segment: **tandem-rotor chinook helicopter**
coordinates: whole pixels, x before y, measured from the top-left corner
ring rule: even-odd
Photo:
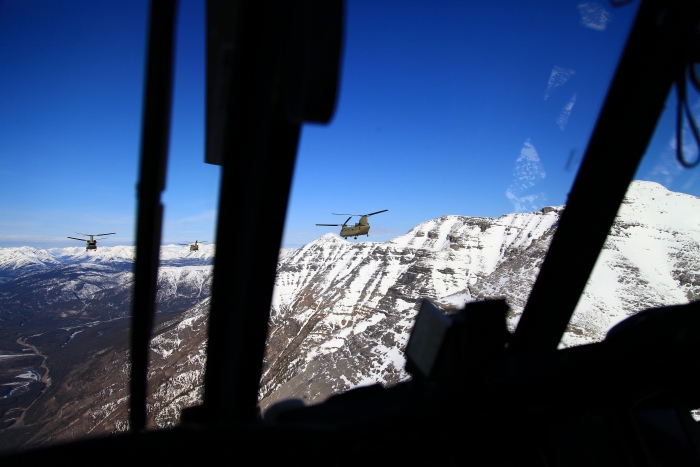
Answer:
[[[181,243],[177,244],[180,245],[184,246],[189,245],[190,247],[190,251],[198,251],[199,247],[199,243],[205,243],[208,241],[202,241],[194,240],[196,241],[192,244],[186,243]]]
[[[86,246],[86,250],[97,250],[97,240],[93,237],[102,237],[115,234],[116,233],[94,234],[85,234],[76,232],[76,234],[82,235],[90,238],[88,239],[82,238],[68,237],[66,238],[87,242]]]
[[[359,215],[355,214],[343,214],[331,213],[334,215],[347,215],[349,216],[343,224],[315,224],[318,226],[342,226],[341,231],[339,235],[344,238],[351,237],[357,238],[358,235],[368,235],[370,227],[367,218],[374,215],[388,211],[387,209],[367,214],[363,214]],[[347,223],[353,216],[361,216],[360,221],[352,226],[348,226]]]

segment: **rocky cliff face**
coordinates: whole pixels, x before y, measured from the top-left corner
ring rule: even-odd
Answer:
[[[422,298],[429,298],[448,312],[462,306],[466,301],[505,297],[511,308],[507,326],[513,331],[542,264],[563,207],[548,207],[539,212],[503,215],[498,219],[448,216],[422,223],[403,236],[382,244],[368,242],[351,244],[330,233],[305,246],[280,262],[270,317],[268,344],[260,393],[262,408],[287,397],[297,397],[312,403],[352,387],[374,383],[389,385],[406,378],[403,351]],[[561,345],[570,346],[601,340],[609,328],[628,316],[646,308],[696,300],[700,291],[700,200],[692,196],[671,192],[656,183],[637,181],[632,184]]]
[[[285,397],[300,397],[311,403],[325,399],[328,395],[360,385],[378,382],[389,385],[405,379],[403,352],[422,298],[431,299],[448,311],[457,309],[467,301],[502,296],[506,283],[511,282],[512,295],[524,302],[559,218],[561,208],[553,208],[543,212],[504,215],[497,219],[460,216],[445,216],[420,224],[405,235],[384,243],[350,243],[330,233],[303,247],[280,262],[270,317],[268,344],[260,393],[262,408]],[[513,326],[520,309],[514,309],[511,319]],[[512,280],[488,280],[494,275]]]

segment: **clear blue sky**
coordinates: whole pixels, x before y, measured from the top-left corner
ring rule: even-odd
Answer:
[[[546,2],[347,1],[346,39],[337,113],[329,126],[306,125],[303,129],[282,247],[300,246],[335,228],[315,227],[315,223],[343,222],[330,212],[365,213],[389,208],[389,212],[373,217],[369,240],[383,241],[404,233],[420,222],[446,214],[492,216],[564,204],[639,3],[615,9],[608,2],[556,1]],[[148,6],[145,2],[6,0],[0,6],[0,246],[29,245],[39,247],[79,245],[65,237],[75,232],[98,233],[115,231],[119,234],[100,245],[133,244]],[[204,97],[204,1],[181,1],[179,13],[171,148],[167,180],[164,243],[214,239],[220,168],[203,163]],[[637,177],[656,180],[675,190],[700,195],[699,171],[680,171],[672,159],[673,120],[670,112],[665,115]]]

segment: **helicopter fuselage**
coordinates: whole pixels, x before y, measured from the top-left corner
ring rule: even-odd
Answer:
[[[191,243],[179,243],[179,245],[184,246],[190,245],[189,246],[189,251],[192,252],[197,252],[199,249],[199,241],[197,240],[194,241],[196,242],[189,244]],[[202,243],[206,243],[206,241],[202,241]]]
[[[367,216],[363,216],[357,224],[356,222],[353,226],[343,225],[341,229],[340,236],[344,238],[351,237],[356,237],[359,235],[368,235],[369,230],[370,226],[367,220]]]
[[[96,250],[97,248],[96,243],[97,245],[97,241],[95,240],[87,240],[86,249],[87,250]]]
[[[385,210],[378,211],[371,213],[362,215],[358,214],[343,214],[333,213],[333,215],[347,215],[349,216],[343,224],[316,224],[317,226],[332,227],[341,226],[340,236],[346,239],[349,237],[353,237],[357,240],[357,236],[364,235],[368,235],[370,228],[368,221],[368,217],[384,212],[389,211],[385,209]],[[347,224],[351,218],[356,216],[360,216],[359,222],[352,225]]]

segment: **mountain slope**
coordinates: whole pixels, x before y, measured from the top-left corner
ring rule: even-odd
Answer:
[[[69,441],[78,437],[100,436],[127,430],[129,425],[129,381],[130,361],[128,320],[118,320],[116,326],[94,325],[72,339],[71,347],[53,350],[48,361],[50,367],[58,370],[40,398],[25,411],[17,422],[0,436],[0,448],[34,447]],[[181,409],[201,402],[203,394],[203,373],[206,357],[206,329],[210,299],[204,299],[186,312],[156,326],[150,346],[148,385],[148,426],[168,427],[178,422]],[[65,359],[71,359],[71,365],[60,364]]]
[[[299,397],[309,402],[317,402],[336,392],[371,383],[392,384],[406,378],[403,351],[422,297],[431,299],[449,312],[471,300],[505,297],[511,308],[507,325],[514,330],[548,248],[563,207],[549,207],[535,213],[509,214],[496,219],[447,216],[420,224],[405,235],[383,244],[366,242],[353,244],[329,234],[307,245],[280,262],[269,324],[269,337],[260,392],[262,408],[285,397]],[[697,299],[700,295],[700,199],[669,191],[654,182],[633,181],[587,287],[561,344],[567,346],[601,340],[612,325],[643,309]]]
[[[134,248],[123,246],[101,247],[96,251],[87,251],[82,247],[42,250],[27,247],[15,248],[0,248],[0,311],[0,322],[19,325],[29,319],[40,320],[59,317],[64,320],[64,325],[74,325],[87,319],[112,319],[126,316],[130,313],[133,276]],[[158,278],[157,307],[159,312],[177,313],[186,310],[209,295],[212,276],[214,245],[203,246],[200,252],[192,252],[180,246],[169,245],[161,248],[161,265]]]
[[[564,342],[567,346],[603,339],[605,331],[626,317],[647,308],[686,302],[700,299],[700,199],[692,196],[673,192],[656,183],[650,182],[634,181],[628,191],[581,299],[571,320],[570,327],[578,332],[570,333]]]
[[[377,382],[392,384],[406,378],[403,352],[420,300],[427,297],[452,310],[481,295],[473,289],[505,262],[529,249],[544,251],[559,218],[560,208],[548,208],[544,212],[504,215],[497,219],[460,216],[446,216],[419,224],[405,235],[384,243],[350,243],[332,234],[327,234],[300,249],[282,261],[278,268],[269,326],[269,334],[260,394],[262,398],[274,397],[261,403],[265,407],[269,402],[296,395],[312,402],[322,399],[335,392],[359,385]]]
[[[507,325],[514,330],[562,213],[562,207],[548,207],[539,212],[504,215],[498,218],[447,216],[421,223],[406,234],[385,243],[351,243],[329,233],[297,250],[280,252],[259,395],[261,408],[291,396],[313,403],[353,387],[376,383],[391,385],[407,378],[403,351],[422,299],[429,298],[450,314],[469,301],[505,297],[511,308]],[[561,345],[573,345],[600,340],[612,325],[644,308],[699,299],[700,287],[700,198],[671,192],[652,182],[633,182]],[[128,337],[126,320],[117,317],[110,321],[64,327],[26,339],[42,351],[54,382],[27,412],[26,419],[42,429],[37,432],[20,423],[16,430],[23,442],[43,443],[50,439],[70,439],[75,433],[98,435],[127,428]],[[174,254],[159,270],[159,299],[193,308],[176,315],[162,316],[151,343],[148,410],[150,425],[164,427],[176,424],[181,408],[201,402],[211,266],[190,264],[196,259]],[[59,259],[73,254],[52,255],[58,266],[37,252],[30,252],[38,259],[24,263],[32,268],[10,282],[45,281],[27,310],[89,302],[103,293],[102,313],[116,298],[107,294],[129,285],[129,277],[101,276],[102,272],[128,267],[116,252],[103,260],[62,264]],[[0,311],[8,302],[4,284],[0,286]],[[62,271],[63,279],[51,278],[51,271]]]

